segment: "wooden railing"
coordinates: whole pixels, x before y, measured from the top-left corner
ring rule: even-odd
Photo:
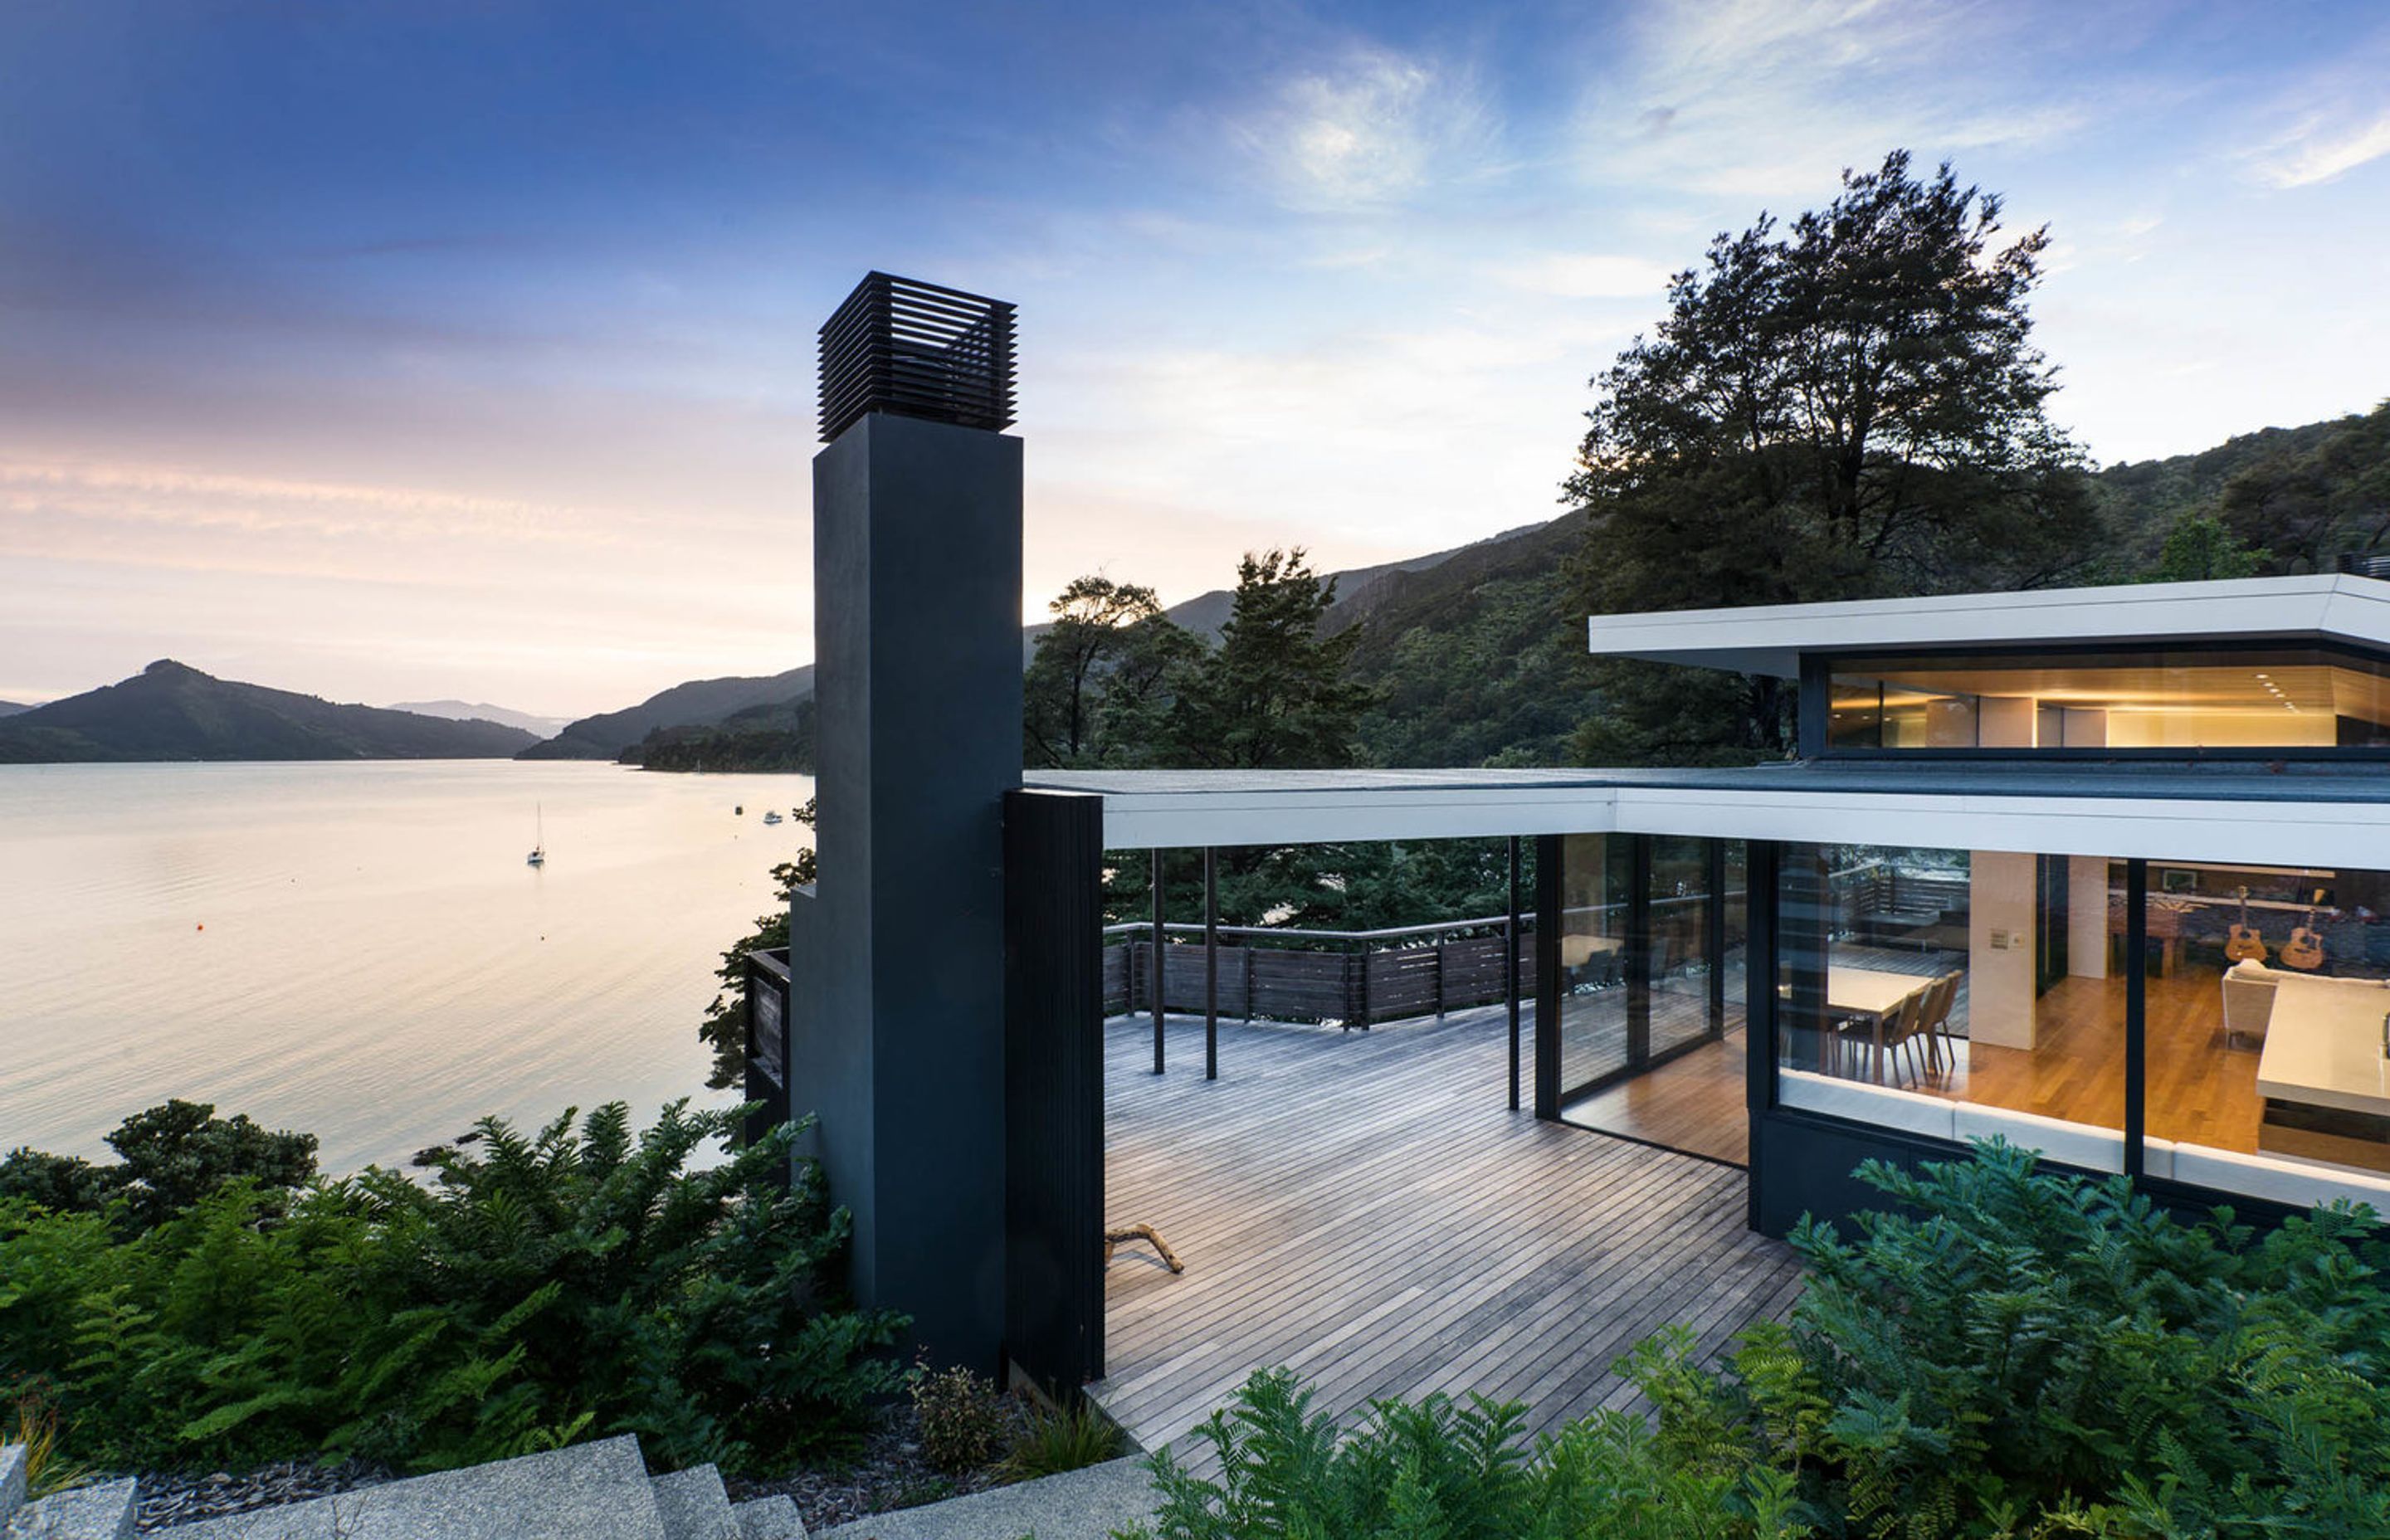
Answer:
[[[1525,998],[1534,989],[1533,917],[1522,918],[1518,978],[1505,987],[1508,919],[1498,917],[1363,931],[1336,931],[1256,927],[1219,927],[1217,1008],[1224,1017],[1362,1026],[1503,1002],[1514,986]],[[1103,957],[1104,1008],[1109,1016],[1149,1010],[1152,1003],[1152,926],[1138,922],[1106,927]],[[1167,1011],[1199,1013],[1205,1009],[1205,955],[1201,924],[1165,924],[1162,995]]]

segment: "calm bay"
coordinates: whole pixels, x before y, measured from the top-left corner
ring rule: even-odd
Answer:
[[[175,1096],[320,1136],[327,1172],[398,1162],[492,1111],[525,1123],[620,1098],[644,1124],[666,1100],[729,1101],[703,1088],[709,1056],[695,1035],[721,953],[773,905],[770,868],[809,842],[803,824],[763,825],[767,809],[786,816],[813,793],[804,776],[665,776],[593,763],[467,762],[0,765],[0,1144],[104,1157],[103,1136],[126,1115]],[[543,832],[548,861],[534,868],[523,857]]]

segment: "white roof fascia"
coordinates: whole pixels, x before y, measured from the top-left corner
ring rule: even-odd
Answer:
[[[1617,791],[1613,788],[1548,787],[1476,787],[1444,789],[1407,788],[1103,793],[1106,848],[1185,848],[1600,832],[1613,828]]]
[[[2094,855],[2390,870],[2390,803],[1864,792],[1625,786],[1617,788],[1347,789],[1332,790],[1103,792],[1106,848],[1166,849],[1609,832]]]
[[[1974,795],[1918,795],[1629,787],[1618,791],[1615,829],[1627,832],[1903,847],[1984,850],[2358,869],[2390,869],[2390,803]]]
[[[1795,677],[1800,654],[1868,648],[2024,646],[2205,640],[2304,635],[2390,647],[2390,583],[2353,576],[2319,575],[2196,583],[2141,584],[1590,617],[1587,623],[1590,653],[1703,666],[1734,672]]]

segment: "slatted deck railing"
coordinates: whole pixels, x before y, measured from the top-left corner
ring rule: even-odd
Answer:
[[[1356,1025],[1433,1016],[1506,1000],[1507,920],[1497,917],[1421,926],[1347,932],[1255,927],[1219,927],[1218,1010],[1225,1018]],[[1152,1001],[1152,928],[1149,922],[1107,927],[1103,963],[1105,1010],[1112,1015],[1150,1010]],[[1166,1010],[1201,1014],[1205,1008],[1205,963],[1201,925],[1165,925],[1163,995]],[[1517,988],[1524,999],[1534,991],[1533,918],[1522,918]]]

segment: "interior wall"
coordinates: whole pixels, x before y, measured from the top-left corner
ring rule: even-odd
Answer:
[[[2108,976],[2109,946],[2109,859],[2103,856],[2069,856],[2067,972],[2072,976],[2101,980]]]
[[[2035,946],[2037,887],[2037,856],[2031,853],[1977,851],[1971,853],[1970,958],[1968,1030],[1971,1040],[1989,1045],[2029,1049],[2035,1046],[2037,1000]]]

